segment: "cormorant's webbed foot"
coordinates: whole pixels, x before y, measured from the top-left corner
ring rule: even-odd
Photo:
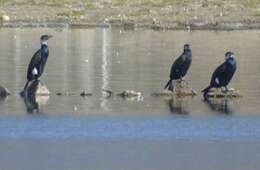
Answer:
[[[224,87],[224,92],[227,93],[228,93],[229,90],[227,86]]]

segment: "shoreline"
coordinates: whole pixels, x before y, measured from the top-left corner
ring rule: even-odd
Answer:
[[[56,27],[79,28],[108,27],[119,27],[128,30],[132,30],[142,28],[157,30],[233,30],[260,29],[260,1],[250,0],[242,2],[238,0],[220,0],[216,1],[210,0],[163,0],[159,1],[141,0],[99,0],[84,1],[66,0],[53,1],[47,0],[35,0],[31,1],[25,0],[7,0],[0,4],[0,27]]]
[[[190,25],[181,25],[170,23],[172,24],[165,25],[141,23],[126,22],[118,23],[110,23],[82,22],[70,22],[72,23],[56,21],[46,22],[40,22],[32,21],[34,22],[22,21],[16,21],[14,22],[4,22],[0,23],[0,28],[64,28],[77,29],[100,28],[121,28],[125,30],[148,29],[161,31],[180,30],[194,31],[198,30],[221,31],[244,30],[260,30],[260,22],[245,23],[241,22],[226,22],[220,23],[216,25],[214,24],[210,24],[194,23]]]

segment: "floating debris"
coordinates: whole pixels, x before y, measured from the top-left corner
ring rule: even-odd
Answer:
[[[129,101],[139,101],[137,102],[143,101],[143,97],[141,92],[137,92],[133,90],[126,90],[121,93],[118,93],[117,96],[122,97],[124,100]]]
[[[228,89],[228,91],[221,89],[214,89],[216,88],[213,89],[209,92],[208,92],[206,97],[213,98],[238,98],[243,96],[241,95],[239,90],[236,90],[233,88]]]
[[[121,97],[127,100],[135,100],[142,101],[143,99],[142,93],[141,92],[137,92],[133,90],[124,90],[124,91],[120,93],[116,93],[116,96]],[[106,94],[106,98],[109,98],[113,96],[114,94],[114,92],[110,90],[101,89],[103,90],[102,91]]]
[[[87,91],[82,91],[80,94],[81,98],[82,97],[92,96],[94,94],[90,93],[86,92]]]
[[[69,96],[76,95],[76,93],[68,92],[57,92],[56,95],[59,96]],[[92,96],[94,94],[90,93],[86,92],[87,91],[82,91],[80,94],[80,96],[84,97],[88,96]]]
[[[108,90],[102,89],[103,92],[106,93],[106,98],[109,98],[113,96],[113,92],[110,90]]]
[[[75,112],[78,111],[78,107],[76,106],[74,106],[74,110]]]
[[[57,91],[56,95],[60,96],[64,94],[60,92],[58,92]]]
[[[57,92],[56,95],[59,96],[70,96],[75,95],[75,93],[67,92]]]
[[[128,98],[133,97],[141,97],[142,96],[141,92],[137,92],[133,90],[126,90],[121,93],[118,93],[117,96],[124,97],[125,98],[127,98],[130,97]]]
[[[11,92],[7,91],[9,90],[0,85],[0,98],[3,98],[11,94],[9,93]]]
[[[196,91],[192,89],[186,81],[182,80],[183,81],[176,81],[175,88],[175,90],[174,91],[164,90],[161,92],[152,93],[152,96],[155,97],[171,97],[175,96],[180,97],[190,96],[192,97],[197,95]]]

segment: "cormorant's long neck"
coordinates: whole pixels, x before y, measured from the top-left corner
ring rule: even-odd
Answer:
[[[184,53],[186,57],[191,57],[191,50],[184,50],[183,55]]]
[[[42,56],[48,57],[49,53],[49,50],[47,44],[41,44],[41,50]]]
[[[47,44],[41,44],[41,49],[43,49],[48,48]]]

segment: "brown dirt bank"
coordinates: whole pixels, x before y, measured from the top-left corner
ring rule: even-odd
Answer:
[[[256,29],[260,28],[260,0],[98,0],[83,0],[79,1],[75,0],[0,0],[1,5],[0,9],[1,19],[0,26],[5,27],[55,27],[90,27],[103,26],[101,27],[118,26],[128,29],[132,29],[138,27],[143,27],[155,29],[217,29],[221,30],[226,29]]]

